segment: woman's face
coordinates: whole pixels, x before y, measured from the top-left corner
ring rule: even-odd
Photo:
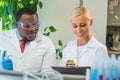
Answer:
[[[89,37],[90,33],[90,27],[92,24],[92,19],[90,19],[83,15],[79,16],[77,16],[72,18],[71,20],[73,33],[75,34],[78,39],[87,39]]]
[[[36,14],[31,15],[23,14],[20,19],[20,21],[18,21],[16,26],[18,30],[18,31],[22,38],[23,37],[25,39],[30,40],[28,41],[34,40],[39,29],[39,25],[38,18]]]

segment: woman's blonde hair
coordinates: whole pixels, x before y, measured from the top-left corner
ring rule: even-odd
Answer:
[[[71,18],[78,16],[84,15],[85,16],[91,19],[92,19],[92,17],[90,13],[89,9],[83,6],[81,6],[76,8],[73,10],[73,12]]]

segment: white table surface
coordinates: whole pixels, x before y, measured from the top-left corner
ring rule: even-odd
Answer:
[[[10,71],[1,71],[0,69],[0,79],[3,80],[24,80],[23,77],[23,76],[22,72]],[[85,76],[84,75],[80,75],[68,74],[62,74],[64,78],[64,80],[85,80]],[[41,75],[37,73],[34,75],[39,75],[39,76]],[[28,79],[31,80],[33,79]]]

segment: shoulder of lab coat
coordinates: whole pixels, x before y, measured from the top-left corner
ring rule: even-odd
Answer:
[[[0,48],[2,49],[5,43],[8,44],[6,42],[9,42],[9,38],[10,40],[13,36],[13,34],[15,34],[16,30],[17,29],[12,29],[7,31],[1,32],[0,33]],[[3,42],[4,40],[5,42]],[[13,32],[14,32],[15,33],[13,33]]]
[[[67,58],[71,57],[75,62],[77,58],[76,56],[78,55],[76,55],[77,51],[77,39],[74,40],[69,42],[68,42],[67,46],[63,49],[63,56],[62,61],[58,64],[61,66],[65,66],[67,59]],[[106,46],[101,43],[94,38],[94,36],[92,36],[92,38],[90,40],[86,45],[86,49],[90,49],[90,48],[95,50],[95,52],[93,54],[97,56],[104,56],[104,55],[108,57],[107,50]]]
[[[107,51],[107,49],[105,45],[104,45],[94,38],[94,36],[92,36],[92,37],[88,43],[87,43],[86,47],[89,48],[93,48],[104,49],[102,50]],[[77,37],[75,40],[68,42],[67,46],[63,49],[63,51],[67,48],[74,46],[74,48],[77,48]]]
[[[50,68],[50,67],[55,65],[56,63],[56,54],[54,45],[51,39],[48,37],[40,33],[38,33],[39,38],[37,39],[40,40],[48,47],[48,49],[45,55],[44,56],[43,64],[42,68]]]
[[[0,33],[0,37],[7,37],[5,36],[10,37],[13,35],[10,35],[14,32],[16,32],[16,29],[12,29],[7,31],[1,32]]]
[[[88,49],[90,47],[96,48],[96,51],[100,54],[104,54],[104,53],[108,55],[107,52],[108,54],[107,49],[107,47],[103,44],[94,38],[94,36],[92,36],[92,37],[88,43],[87,45]]]
[[[102,47],[106,48],[107,47],[94,38],[94,37],[93,35],[87,44],[87,47]],[[73,46],[73,45],[77,47],[77,37],[75,40],[71,41],[68,42],[67,47]]]

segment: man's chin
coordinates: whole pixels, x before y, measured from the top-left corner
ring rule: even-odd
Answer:
[[[27,39],[30,41],[34,40],[36,38],[34,37],[30,37],[30,35]]]

